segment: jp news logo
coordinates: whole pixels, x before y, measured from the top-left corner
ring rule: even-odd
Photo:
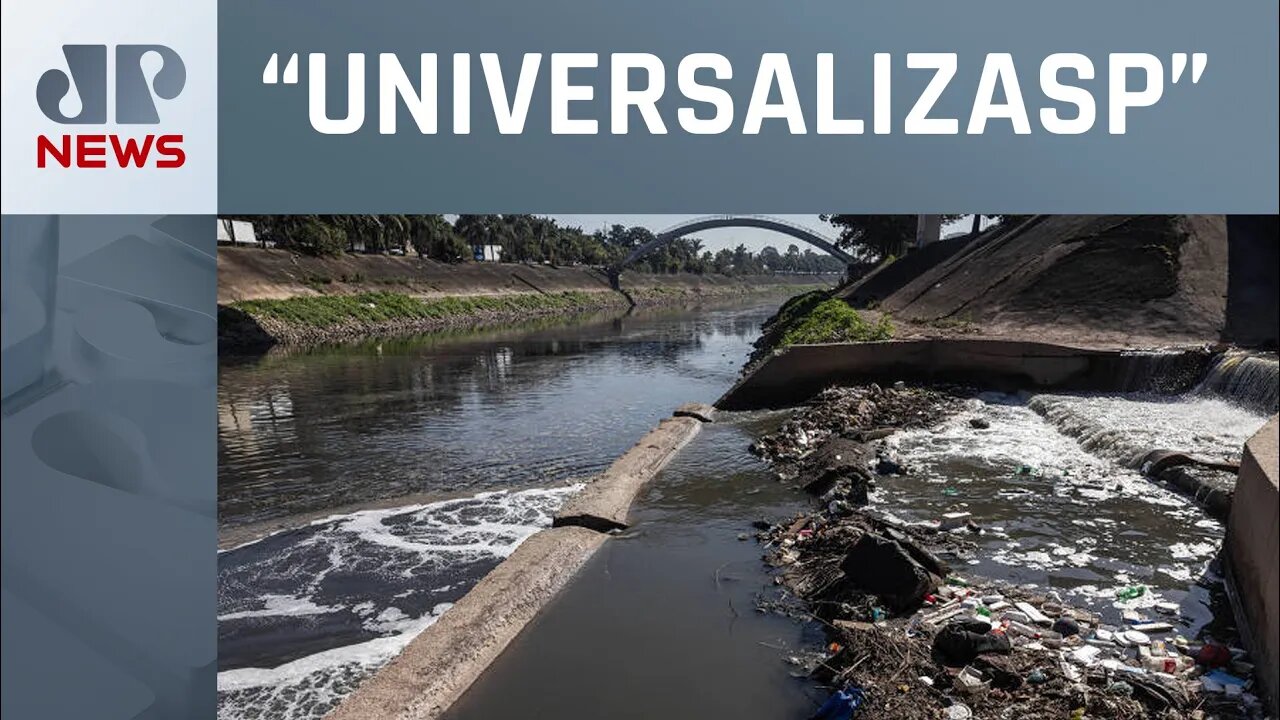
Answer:
[[[161,123],[156,99],[167,101],[178,97],[186,84],[186,68],[180,56],[168,46],[151,44],[115,45],[114,52],[114,83],[109,83],[107,45],[66,45],[62,47],[67,69],[50,69],[41,76],[36,87],[37,103],[42,113],[52,121],[64,125],[88,126],[108,124],[109,92],[114,88],[114,124],[119,125],[155,125]],[[186,163],[181,134],[147,134],[136,138],[106,132],[95,134],[38,135],[37,140],[37,167],[42,168],[55,164],[64,168],[148,167],[177,168]],[[150,53],[159,56],[159,67],[149,79],[144,60]],[[78,110],[67,112],[75,103],[66,102],[73,88],[79,100]]]

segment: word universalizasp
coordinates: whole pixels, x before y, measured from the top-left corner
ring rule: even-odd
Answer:
[[[750,95],[737,98],[726,88],[736,72],[730,58],[713,52],[684,55],[675,66],[676,95],[667,93],[668,64],[650,53],[615,53],[607,56],[607,72],[598,53],[550,53],[544,78],[544,54],[525,53],[513,77],[497,53],[478,53],[480,74],[499,134],[523,134],[539,82],[548,84],[539,102],[547,101],[552,135],[593,135],[601,133],[601,116],[607,116],[609,134],[622,135],[639,126],[654,136],[668,133],[673,108],[676,128],[691,135],[758,134],[768,119],[784,124],[790,134],[849,135],[871,134],[942,135],[961,134],[961,117],[946,117],[938,105],[945,92],[970,91],[973,100],[954,107],[969,107],[963,133],[982,134],[990,127],[1030,135],[1033,115],[1044,133],[1070,135],[1089,132],[1098,120],[1098,96],[1105,98],[1109,134],[1126,134],[1128,110],[1155,106],[1167,88],[1185,77],[1197,84],[1208,62],[1206,53],[1172,53],[1167,60],[1149,53],[1110,53],[1106,58],[1105,79],[1086,54],[1052,53],[1038,61],[1038,88],[1031,94],[1040,106],[1029,109],[1014,59],[1010,53],[986,53],[977,84],[961,89],[955,79],[961,63],[957,53],[905,53],[905,62],[888,52],[871,56],[870,122],[851,114],[837,117],[836,99],[840,91],[834,54],[821,52],[814,57],[815,92],[803,102],[787,53],[764,53],[759,58]],[[341,115],[341,98],[330,98],[330,80],[326,53],[309,53],[306,57],[309,120],[313,130],[326,135],[350,135],[365,127],[366,79],[372,71],[377,101],[377,129],[382,135],[399,133],[403,107],[417,132],[429,135],[439,133],[440,57],[425,52],[406,64],[396,53],[381,53],[370,63],[362,52],[346,54],[346,109]],[[446,132],[462,135],[472,133],[473,55],[461,52],[449,56],[451,122]],[[299,55],[271,56],[262,74],[264,84],[299,84]],[[910,84],[919,87],[908,105],[899,98],[895,117],[894,86]],[[905,74],[916,71],[933,72],[925,83]],[[598,100],[595,81],[609,81]],[[738,115],[738,103],[745,99],[745,111]]]

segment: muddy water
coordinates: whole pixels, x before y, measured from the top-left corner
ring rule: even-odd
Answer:
[[[1238,458],[1241,444],[1266,421],[1264,417],[1213,398],[1096,397],[1044,395],[1029,397],[990,394],[971,401],[965,412],[930,431],[913,431],[893,436],[888,442],[912,468],[909,476],[883,479],[871,502],[905,520],[930,521],[949,511],[968,512],[990,532],[975,537],[979,550],[961,560],[961,570],[1018,584],[1029,583],[1058,590],[1069,603],[1089,607],[1115,622],[1123,609],[1146,609],[1163,600],[1180,605],[1177,621],[1186,633],[1195,633],[1225,608],[1210,564],[1222,541],[1223,527],[1180,494],[1141,476],[1129,466],[1130,457],[1148,448],[1173,448],[1219,459]],[[1148,591],[1134,600],[1117,601],[1117,590],[1143,584]],[[975,416],[989,420],[989,429],[973,429],[968,422]]]
[[[636,530],[606,545],[577,579],[512,645],[448,714],[449,720],[526,716],[568,718],[727,717],[753,719],[806,717],[823,693],[793,673],[786,659],[797,651],[821,646],[818,628],[744,610],[773,591],[756,542],[736,540],[756,517],[786,517],[807,502],[746,452],[750,440],[770,430],[783,416],[724,415],[683,452],[638,501]],[[1026,397],[990,394],[972,401],[963,414],[933,430],[895,435],[891,443],[913,469],[908,477],[883,479],[871,498],[874,506],[908,520],[931,520],[950,510],[968,511],[992,531],[977,538],[978,551],[956,561],[959,572],[1058,590],[1070,603],[1090,608],[1119,623],[1121,610],[1132,608],[1147,614],[1158,599],[1178,602],[1180,630],[1192,635],[1229,609],[1209,565],[1222,539],[1222,528],[1182,496],[1158,486],[1117,461],[1114,450],[1165,436],[1174,446],[1208,455],[1231,450],[1260,425],[1263,417],[1216,400],[1045,396],[1037,401],[1101,417],[1111,443],[1093,443],[1094,452],[1031,408]],[[1137,584],[1150,587],[1142,597],[1119,603],[1115,590]],[[990,420],[990,429],[974,430],[967,420],[980,416]]]
[[[640,312],[625,316],[591,316],[518,327],[357,345],[223,366],[219,394],[220,520],[225,534],[281,518],[290,528],[219,555],[219,719],[319,717],[435,619],[529,535],[546,525],[577,479],[601,470],[681,402],[713,400],[733,382],[762,321],[777,307],[777,299],[689,310]]]
[[[751,439],[782,419],[776,416],[723,416],[699,435],[654,482],[639,501],[633,529],[606,544],[576,579],[525,631],[447,714],[450,720],[527,717],[550,718],[732,718],[742,720],[806,717],[821,699],[807,681],[793,677],[785,658],[798,649],[815,646],[821,639],[816,629],[779,616],[755,611],[757,597],[771,597],[775,589],[754,540],[737,540],[754,519],[786,517],[802,508],[803,497],[777,481],[765,466],[744,451]]]

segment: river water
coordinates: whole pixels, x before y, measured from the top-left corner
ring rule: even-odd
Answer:
[[[220,380],[220,507],[224,538],[245,530],[291,528],[251,541],[240,539],[219,556],[219,718],[318,718],[444,611],[524,539],[544,525],[580,479],[600,470],[681,402],[713,400],[731,384],[777,299],[748,305],[573,318],[527,326],[351,346],[225,366]],[[820,697],[784,660],[821,639],[814,629],[752,608],[774,590],[755,542],[741,539],[753,520],[787,518],[808,503],[745,451],[750,441],[781,423],[786,413],[724,414],[686,448],[639,498],[631,530],[607,544],[449,713],[451,717],[701,717],[770,718],[803,716]],[[887,440],[911,467],[909,476],[883,479],[871,498],[874,507],[909,520],[930,520],[949,510],[966,510],[986,529],[971,556],[955,559],[961,572],[1056,589],[1068,600],[1117,620],[1125,608],[1150,614],[1157,600],[1175,602],[1179,631],[1194,636],[1227,610],[1211,561],[1221,543],[1223,528],[1186,498],[1140,476],[1130,465],[1134,450],[1165,447],[1231,461],[1265,416],[1211,396],[1176,397],[984,394],[936,429],[900,433]],[[1116,590],[1139,584],[1148,588],[1140,598],[1118,603]],[[991,427],[974,430],[967,420],[981,415]]]
[[[626,315],[589,315],[510,327],[365,343],[222,366],[219,384],[219,510],[223,536],[247,529],[297,526],[254,541],[252,533],[219,556],[219,718],[317,718],[446,609],[525,538],[544,525],[578,480],[600,471],[681,402],[712,401],[732,384],[760,328],[779,298],[687,310],[645,310]]]

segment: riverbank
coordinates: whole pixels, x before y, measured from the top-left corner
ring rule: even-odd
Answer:
[[[277,250],[221,248],[218,255],[219,351],[223,354],[256,354],[276,345],[299,346],[422,333],[451,328],[476,326],[616,308],[691,305],[710,300],[799,293],[833,285],[837,278],[807,275],[743,276],[624,273],[621,292],[611,288],[607,275],[597,268],[540,266],[504,263],[467,263],[452,265],[414,258],[379,256],[304,257]]]

